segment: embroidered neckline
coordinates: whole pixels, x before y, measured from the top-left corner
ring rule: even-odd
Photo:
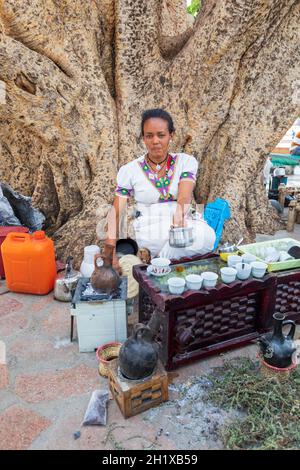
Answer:
[[[144,157],[142,161],[139,162],[141,168],[143,172],[152,185],[157,189],[160,195],[159,202],[165,202],[174,200],[172,195],[168,192],[171,185],[175,171],[174,172],[177,159],[177,155],[171,156],[173,155],[169,154],[166,167],[167,169],[165,177],[158,178],[152,172]]]

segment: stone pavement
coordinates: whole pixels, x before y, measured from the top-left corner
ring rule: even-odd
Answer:
[[[122,416],[115,401],[111,399],[108,404],[108,422],[106,426],[80,426],[93,389],[108,389],[107,379],[98,375],[98,364],[94,353],[79,353],[77,341],[70,343],[70,322],[69,305],[54,300],[52,292],[46,296],[25,295],[7,292],[4,281],[0,281],[0,341],[0,395],[0,449],[179,449],[215,449],[222,448],[222,444],[218,440],[216,432],[218,428],[228,417],[225,413],[201,401],[201,384],[193,384],[192,378],[202,376],[223,363],[224,359],[243,356],[255,358],[257,351],[256,345],[252,345],[199,361],[189,366],[180,368],[172,374],[173,382],[170,386],[170,401],[158,407],[126,420]],[[180,399],[180,388],[183,385],[190,388],[190,393],[198,397],[198,402]],[[78,431],[82,433],[76,440],[73,434]],[[129,316],[130,322],[137,321],[133,316]]]

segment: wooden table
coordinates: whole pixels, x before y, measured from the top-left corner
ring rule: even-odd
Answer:
[[[300,187],[298,186],[289,186],[284,184],[280,184],[278,188],[279,194],[278,202],[280,203],[283,208],[284,208],[285,201],[285,197],[288,195],[292,195],[296,197],[299,195],[300,195]]]
[[[197,291],[186,291],[181,295],[172,295],[167,292],[163,292],[153,277],[147,274],[145,264],[133,267],[133,273],[140,286],[139,315],[139,321],[147,324],[155,309],[160,311],[162,322],[157,338],[159,346],[160,358],[167,370],[174,369],[182,365],[210,355],[219,353],[230,348],[242,346],[257,339],[260,335],[272,326],[272,315],[276,312],[287,314],[288,318],[300,322],[300,269],[269,274],[260,279],[251,278],[246,281],[236,281],[229,285],[220,283],[214,288]],[[178,264],[214,260],[214,264],[220,259],[215,254],[207,257],[186,258],[175,263],[173,268]]]

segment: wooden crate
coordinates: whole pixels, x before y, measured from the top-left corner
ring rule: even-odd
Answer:
[[[150,378],[139,381],[128,380],[121,378],[118,372],[118,359],[111,361],[109,368],[109,386],[113,396],[117,403],[124,417],[127,418],[140,413],[163,402],[168,400],[168,376],[161,363],[159,362],[155,372]]]

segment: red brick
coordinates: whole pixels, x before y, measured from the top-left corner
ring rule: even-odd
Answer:
[[[76,367],[56,372],[43,373],[36,375],[26,375],[18,376],[16,380],[16,393],[27,402],[32,403],[37,403],[43,401],[49,401],[83,394],[93,390],[99,386],[99,378],[96,364],[94,369],[90,368],[84,365],[81,365]]]
[[[22,308],[23,304],[20,302],[7,296],[8,295],[1,295],[0,298],[0,317],[2,317],[8,315],[13,312]]]
[[[30,303],[30,309],[32,313],[39,312],[43,310],[46,306],[52,303],[53,303],[53,293],[50,294],[45,296],[39,297],[35,296],[31,296],[32,298],[31,302]]]
[[[58,305],[51,309],[46,319],[43,323],[43,328],[46,333],[52,335],[56,335],[62,337],[69,336],[70,332],[70,306],[68,303],[67,305],[57,302]]]
[[[51,421],[42,416],[41,416],[30,410],[16,406],[13,406],[0,415],[0,450],[23,450],[27,449],[40,433],[51,425]]]
[[[18,338],[13,342],[12,342],[8,348],[8,352],[10,355],[17,356],[19,363],[29,360],[32,362],[43,361],[47,361],[52,362],[58,360],[64,360],[65,362],[71,360],[77,356],[78,358],[78,344],[74,343],[66,344],[65,346],[55,347],[56,339],[53,338],[49,339],[39,338],[29,335],[26,338],[26,344],[24,344],[24,338]],[[68,337],[65,341],[69,341]]]
[[[9,336],[15,333],[19,330],[21,330],[25,328],[28,324],[28,315],[24,314],[20,312],[21,313],[16,313],[12,315],[7,316],[3,318],[0,318],[0,337],[7,336]]]

